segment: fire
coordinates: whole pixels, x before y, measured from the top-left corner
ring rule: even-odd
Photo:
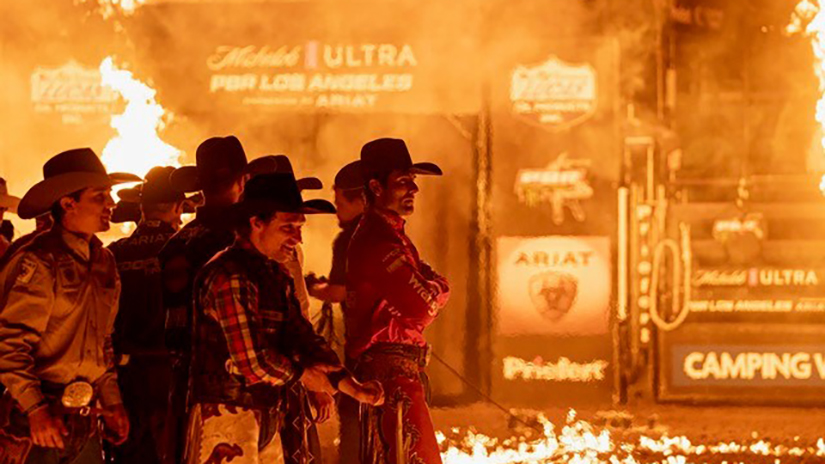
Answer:
[[[755,432],[751,435],[752,441],[739,443],[735,441],[704,444],[695,444],[685,436],[672,437],[655,429],[609,430],[606,426],[600,427],[576,418],[576,411],[570,410],[564,427],[557,434],[554,424],[541,414],[535,416],[534,421],[543,432],[524,427],[521,435],[504,440],[494,438],[469,430],[462,435],[460,429],[451,429],[448,434],[438,431],[437,436],[444,464],[509,464],[524,463],[629,464],[652,463],[681,464],[712,462],[716,463],[763,462],[770,463],[810,462],[825,457],[825,441],[821,437],[814,446],[774,444],[758,437]]]
[[[819,82],[820,97],[816,107],[816,119],[821,129],[821,145],[825,150],[825,15],[822,10],[819,0],[802,0],[796,6],[786,30],[789,34],[801,33],[811,38],[811,44],[815,59],[814,70]],[[825,175],[820,182],[820,190],[825,192]]]
[[[102,152],[102,161],[110,172],[129,172],[143,177],[153,166],[180,166],[181,151],[162,140],[158,134],[165,126],[164,119],[165,109],[155,101],[155,90],[134,78],[131,72],[116,67],[111,57],[107,57],[100,65],[103,85],[110,87],[121,95],[126,104],[122,114],[112,116],[111,125],[117,132],[116,136],[109,140]]]
[[[95,1],[98,5],[97,10],[104,19],[107,19],[119,12],[125,15],[130,15],[134,13],[137,8],[145,4],[149,0],[75,0],[75,5],[85,3],[89,1]]]

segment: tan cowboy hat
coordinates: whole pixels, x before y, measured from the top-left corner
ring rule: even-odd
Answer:
[[[0,178],[0,208],[5,209],[16,214],[18,206],[20,202],[20,198],[15,196],[9,195],[5,179]]]
[[[104,166],[94,151],[89,148],[82,148],[66,151],[56,155],[46,162],[43,168],[44,180],[36,184],[28,190],[20,202],[18,209],[18,216],[23,219],[31,219],[49,211],[54,203],[60,199],[74,192],[87,188],[99,188],[110,187],[116,184],[131,182],[142,182],[141,178],[133,174],[125,173],[114,173],[108,174]]]

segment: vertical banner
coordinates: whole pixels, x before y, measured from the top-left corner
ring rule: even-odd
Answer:
[[[593,38],[561,39],[544,36],[527,41],[520,37],[503,37],[494,44],[498,61],[491,72],[491,108],[493,161],[494,217],[498,236],[496,252],[498,280],[495,320],[493,389],[498,396],[515,405],[590,405],[611,402],[613,387],[612,309],[615,305],[614,260],[617,229],[617,190],[620,178],[619,121],[615,107],[618,96],[617,53],[613,41]]]
[[[498,302],[497,371],[493,382],[501,396],[520,403],[537,404],[602,401],[609,398],[612,384],[612,367],[610,343],[610,313],[612,297],[612,273],[611,238],[603,236],[548,236],[544,237],[499,237],[498,242]]]

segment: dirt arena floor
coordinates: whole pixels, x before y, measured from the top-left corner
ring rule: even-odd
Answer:
[[[614,464],[651,463],[675,464],[704,463],[732,464],[737,463],[825,463],[825,408],[723,407],[704,407],[661,405],[644,405],[629,407],[571,411],[563,408],[541,411],[545,419],[540,418],[538,411],[516,411],[515,418],[490,405],[480,403],[462,407],[433,409],[433,418],[437,428],[444,434],[442,449],[445,464],[572,463],[610,463]],[[338,464],[335,445],[338,423],[334,420],[322,426],[320,432],[325,449],[324,464]]]

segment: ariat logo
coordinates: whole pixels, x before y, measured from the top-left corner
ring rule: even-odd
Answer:
[[[519,252],[517,256],[515,264],[521,266],[544,267],[550,268],[553,267],[581,267],[588,266],[594,255],[594,251],[535,251],[531,252]]]

